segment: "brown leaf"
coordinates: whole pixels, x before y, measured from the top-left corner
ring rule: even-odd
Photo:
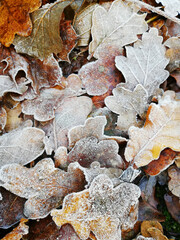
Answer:
[[[21,240],[24,234],[25,236],[28,232],[29,227],[25,224],[25,223],[29,220],[25,219],[22,218],[19,225],[9,233],[3,238],[0,240]]]
[[[81,239],[87,239],[89,236],[91,230],[98,240],[102,240],[109,239],[113,240],[117,239],[121,239],[121,232],[120,227],[124,229],[133,228],[137,218],[137,211],[138,199],[140,195],[140,191],[138,187],[131,183],[123,183],[113,189],[113,184],[111,180],[105,175],[101,174],[95,178],[91,184],[89,189],[82,191],[82,192],[70,194],[65,197],[62,210],[52,210],[51,213],[55,222],[58,226],[62,226],[63,224],[70,223],[73,227]]]
[[[0,18],[0,39],[1,43],[7,47],[9,47],[10,46],[14,39],[15,34],[16,34],[23,36],[29,36],[32,30],[32,25],[31,20],[29,14],[30,13],[36,10],[40,7],[41,3],[41,0],[34,0],[30,2],[26,0],[3,0],[5,1],[1,1],[0,10],[1,13]]]
[[[170,181],[168,183],[168,187],[171,192],[176,196],[180,198],[180,169],[174,165],[172,166],[168,169],[168,174],[170,178]]]
[[[16,223],[22,218],[24,218],[23,209],[24,211],[24,204],[26,200],[17,196],[13,194],[1,187],[0,190],[3,199],[0,202],[0,228],[2,228],[6,229],[10,227]]]
[[[33,219],[42,218],[48,215],[51,210],[52,209],[59,206],[64,196],[71,192],[83,190],[84,186],[84,174],[78,169],[69,165],[68,172],[55,168],[52,159],[48,158],[42,160],[36,164],[33,168],[27,168],[22,166],[18,164],[10,164],[5,166],[0,169],[0,175],[1,185],[8,190],[17,195],[24,198],[28,199],[25,204],[24,209],[24,214],[29,218]]]
[[[7,114],[6,110],[2,107],[0,107],[0,132],[4,129],[7,121]]]
[[[167,41],[163,44],[169,48],[166,52],[166,57],[170,59],[170,61],[167,67],[168,71],[173,72],[173,71],[178,69],[179,68],[180,70],[180,38],[176,37],[172,37],[167,40],[165,40]]]
[[[111,92],[114,87],[123,80],[122,74],[116,69],[115,64],[115,56],[117,56],[123,54],[123,50],[111,46],[107,46],[104,50],[99,59],[94,62],[87,63],[86,65],[83,65],[78,74],[79,76],[82,80],[83,85],[85,88],[88,94],[94,96],[99,96],[104,94],[109,90],[108,94],[109,96]]]
[[[159,229],[163,234],[163,228],[161,224],[157,221],[143,221],[141,225],[141,234],[145,237],[151,237],[151,234],[149,232],[149,228],[155,227],[153,228]]]
[[[169,192],[165,194],[164,197],[164,198],[168,211],[175,220],[180,224],[180,204],[179,197],[175,196]]]
[[[163,234],[160,230],[155,227],[150,227],[152,228],[148,228],[148,232],[150,233],[151,237],[152,237],[158,240],[168,240],[168,238],[164,235]]]

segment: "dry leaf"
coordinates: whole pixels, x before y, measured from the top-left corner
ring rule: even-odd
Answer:
[[[145,237],[151,237],[151,234],[149,232],[149,228],[152,228],[153,227],[157,229],[163,233],[163,228],[161,224],[157,221],[143,221],[141,225],[141,234]]]
[[[62,210],[52,210],[51,213],[55,222],[58,226],[62,226],[63,224],[70,223],[73,227],[78,235],[83,240],[87,239],[89,236],[91,230],[98,240],[108,240],[106,239],[116,240],[121,239],[121,227],[124,229],[133,228],[134,225],[137,219],[137,213],[138,199],[140,195],[140,191],[138,187],[131,183],[123,183],[113,189],[113,184],[109,177],[105,175],[101,174],[94,179],[90,186],[90,188],[81,192],[77,193],[70,194],[65,197]]]
[[[15,195],[6,190],[1,187],[0,190],[0,191],[2,194],[3,199],[0,202],[0,228],[6,229],[17,223],[20,219],[25,217],[23,213],[24,208],[24,204],[26,200]]]
[[[29,220],[25,219],[22,218],[18,226],[9,233],[3,238],[0,240],[21,240],[23,236],[24,235],[28,234],[29,226],[28,227],[25,223]]]
[[[180,204],[179,197],[175,196],[169,192],[170,193],[166,193],[164,196],[164,198],[168,211],[175,220],[180,224]]]
[[[33,13],[31,15],[33,25],[33,29],[31,35],[25,38],[24,37],[16,36],[14,42],[15,48],[18,53],[25,53],[31,56],[36,57],[42,60],[48,57],[53,53],[57,54],[57,53],[61,52],[63,47],[63,43],[59,33],[59,22],[61,18],[62,13],[65,7],[69,5],[70,1],[56,1],[55,3],[49,4],[44,5],[41,9],[37,10]]]
[[[27,217],[32,219],[43,218],[48,215],[51,209],[58,207],[61,203],[63,197],[69,193],[79,191],[83,189],[84,185],[84,176],[82,172],[78,169],[73,167],[69,165],[68,172],[55,168],[52,159],[46,158],[37,163],[33,168],[27,168],[22,166],[18,164],[10,164],[5,166],[0,169],[0,178],[1,184],[4,188],[21,197],[28,199],[25,204],[24,209],[24,213]]]
[[[70,129],[68,133],[69,143],[69,147],[72,148],[75,144],[78,141],[83,138],[92,137],[92,136],[100,140],[115,140],[120,143],[122,142],[126,142],[127,141],[125,138],[116,136],[110,136],[104,135],[104,128],[107,122],[106,117],[104,116],[98,116],[93,118],[91,117],[87,119],[84,125],[74,127]]]
[[[122,74],[116,69],[115,64],[115,56],[117,56],[123,54],[123,50],[116,47],[117,48],[115,48],[111,46],[107,46],[103,51],[100,58],[94,62],[87,63],[86,65],[83,65],[78,74],[79,76],[82,80],[83,85],[85,88],[88,94],[94,96],[99,96],[107,92],[108,91],[109,96],[111,92],[114,87],[123,80]]]
[[[176,196],[180,198],[180,169],[177,167],[175,166],[173,166],[168,169],[168,174],[170,178],[170,181],[168,183],[168,187],[171,192]]]
[[[139,124],[137,120],[137,115],[141,116],[142,118],[147,108],[148,96],[148,95],[146,91],[143,86],[139,84],[135,87],[134,91],[129,90],[123,87],[124,86],[120,84],[114,89],[113,90],[113,95],[115,96],[109,96],[105,99],[105,103],[108,108],[113,112],[117,114],[119,114],[117,123],[117,127],[118,129],[128,131],[129,127],[133,125],[137,126]]]
[[[128,162],[133,161],[137,167],[148,165],[152,160],[158,159],[160,154],[162,150],[168,147],[175,151],[180,151],[180,140],[179,136],[180,128],[179,130],[180,124],[179,125],[180,111],[180,102],[175,100],[175,93],[172,91],[167,91],[159,101],[159,104],[157,105],[153,103],[150,106],[147,113],[147,118],[145,124],[143,128],[139,128],[132,126],[129,130],[130,139],[125,150],[125,157]]]
[[[14,130],[8,133],[3,134],[0,138],[0,152],[1,158],[0,163],[0,167],[7,164],[18,163],[24,165],[34,160],[44,152],[44,142],[45,133],[40,129],[38,129],[34,127],[21,127],[19,128]]]
[[[16,34],[23,36],[29,36],[32,30],[32,25],[29,14],[39,8],[41,4],[41,0],[34,0],[30,2],[26,0],[3,0],[5,1],[1,1],[0,10],[1,13],[0,18],[0,39],[1,43],[7,47],[9,47],[13,41],[14,39],[15,34]]]
[[[149,235],[155,239],[160,240],[168,240],[168,238],[164,235],[163,234],[160,230],[155,227],[152,227],[148,229],[148,232],[151,234]]]
[[[98,5],[99,4],[90,4],[80,12],[77,15],[74,22],[74,27],[76,31],[79,36],[79,39],[77,45],[80,46],[87,46],[89,42],[90,38],[92,23],[92,16],[93,12]]]
[[[0,107],[0,132],[4,129],[7,121],[7,113],[5,109],[1,106]]]
[[[170,59],[170,61],[167,67],[167,69],[171,72],[175,71],[173,70],[178,70],[179,67],[180,69],[180,38],[176,37],[172,37],[167,40],[165,40],[167,41],[163,44],[169,48],[166,52],[166,57]]]
[[[170,0],[172,1],[166,0],[154,0],[158,3],[163,3],[161,4],[165,6],[165,9],[164,9],[166,13],[170,15],[170,16],[174,16],[178,15],[179,12],[180,14],[180,0]]]
[[[145,14],[141,15],[137,14],[138,9],[133,5],[128,4],[121,0],[115,0],[108,11],[100,5],[94,10],[92,20],[92,26],[91,31],[92,37],[92,41],[89,46],[89,53],[92,54],[95,58],[99,58],[101,54],[108,45],[113,45],[120,49],[125,45],[129,44],[137,40],[137,34],[141,34],[147,30],[147,25],[144,20],[146,15]]]
[[[165,56],[165,48],[162,44],[163,37],[158,36],[158,30],[155,28],[151,28],[149,32],[143,34],[142,39],[137,41],[134,45],[134,47],[130,46],[126,47],[126,53],[127,57],[121,56],[116,57],[115,62],[116,62],[116,66],[123,74],[125,78],[127,88],[133,90],[139,83],[145,88],[148,93],[148,96],[152,96],[155,92],[159,85],[165,81],[169,75],[168,71],[165,70],[166,65],[168,64],[168,60]]]

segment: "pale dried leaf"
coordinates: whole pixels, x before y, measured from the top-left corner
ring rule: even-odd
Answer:
[[[125,142],[126,140],[125,138],[116,136],[108,136],[104,135],[104,128],[107,123],[106,117],[104,116],[98,116],[93,118],[91,117],[87,119],[84,125],[78,126],[70,129],[68,133],[69,142],[69,146],[70,148],[74,146],[76,142],[83,138],[92,137],[92,136],[100,140],[115,140],[120,143],[121,142]]]
[[[14,163],[18,163],[24,165],[34,160],[43,153],[44,149],[44,142],[43,142],[45,135],[44,131],[41,130],[34,127],[21,127],[19,128],[14,130],[8,133],[3,134],[0,138],[0,154],[1,158],[0,163],[0,168],[4,165]]]
[[[176,37],[173,37],[169,38],[169,39],[165,41],[164,45],[168,47],[169,48],[166,52],[166,57],[170,59],[170,61],[167,67],[168,71],[172,72],[173,71],[179,68],[180,68],[180,38]]]
[[[180,13],[180,0],[169,0],[171,1],[167,0],[156,0],[157,3],[163,3],[161,4],[165,6],[165,12],[171,16],[175,16],[179,14],[177,13]]]
[[[53,159],[47,158],[37,163],[33,168],[27,168],[22,166],[18,164],[10,164],[5,166],[0,169],[0,178],[1,186],[15,194],[21,197],[28,199],[25,204],[24,209],[24,214],[29,218],[34,219],[38,218],[42,218],[48,215],[51,209],[55,208],[59,206],[64,196],[71,192],[78,191],[82,190],[84,186],[84,176],[82,172],[78,169],[71,166],[68,168],[68,172],[59,169],[54,167]]]
[[[41,60],[45,59],[53,53],[57,54],[61,51],[63,47],[62,40],[60,37],[59,30],[59,22],[61,18],[64,8],[70,4],[70,1],[56,1],[55,3],[49,4],[44,5],[42,8],[37,10],[31,14],[31,17],[33,25],[33,29],[31,35],[27,37],[24,37],[16,36],[14,41],[13,43],[15,46],[16,51],[20,53],[25,53],[31,56],[39,58]]]
[[[62,210],[52,210],[51,213],[55,222],[59,227],[66,223],[70,223],[78,234],[80,238],[84,240],[88,238],[91,230],[95,235],[98,240],[105,240],[109,239],[114,240],[121,240],[121,229],[127,229],[132,228],[137,220],[138,200],[140,196],[140,191],[139,187],[131,183],[123,183],[113,189],[113,183],[107,175],[100,174],[93,180],[91,184],[89,189],[81,192],[77,193],[70,194],[65,197]],[[131,212],[133,207],[133,215]]]
[[[109,45],[114,45],[120,48],[137,40],[137,34],[141,34],[147,30],[147,25],[145,21],[145,14],[141,15],[137,14],[138,9],[134,5],[128,4],[121,0],[115,0],[108,11],[104,8],[102,6],[98,6],[93,13],[92,22],[92,26],[91,30],[92,38],[93,39],[89,46],[89,53],[94,55],[94,57],[99,58],[99,57],[103,51],[103,48],[105,48]]]
[[[0,108],[0,132],[4,129],[7,122],[7,113],[5,109],[5,107],[4,109],[1,105]]]
[[[147,91],[149,96],[153,95],[158,87],[162,83],[166,80],[169,75],[168,71],[164,70],[169,61],[165,56],[165,48],[162,44],[163,37],[158,36],[158,30],[155,28],[151,28],[149,32],[143,34],[142,39],[137,41],[134,45],[134,47],[130,46],[126,47],[126,53],[127,57],[121,56],[117,56],[115,60],[116,66],[123,74],[125,78],[127,88],[133,90],[140,83]]]
[[[138,114],[141,118],[146,111],[148,99],[148,95],[146,91],[143,86],[139,84],[135,87],[134,91],[129,90],[123,87],[124,86],[120,84],[114,89],[113,90],[113,95],[115,96],[109,96],[105,99],[105,103],[108,108],[113,112],[117,114],[119,114],[118,119],[117,127],[119,129],[127,131],[131,125],[138,125],[137,118]]]
[[[74,27],[76,31],[79,36],[80,40],[79,38],[77,45],[80,46],[87,46],[89,42],[90,38],[92,22],[92,16],[93,12],[98,5],[99,4],[90,4],[79,13],[78,14],[76,18],[74,23]]]
[[[145,123],[144,128],[130,127],[129,131],[130,139],[125,150],[125,156],[127,161],[133,161],[136,165],[138,167],[144,166],[148,164],[153,160],[158,159],[160,154],[162,150],[168,147],[175,151],[180,151],[180,138],[179,134],[180,130],[180,125],[179,121],[180,117],[180,102],[174,99],[175,97],[175,93],[171,91],[167,91],[160,100],[158,105],[152,103],[148,109],[147,118]]]
[[[180,198],[180,169],[177,167],[175,166],[173,166],[168,169],[168,174],[170,178],[170,181],[168,183],[168,187],[171,192],[176,196]]]

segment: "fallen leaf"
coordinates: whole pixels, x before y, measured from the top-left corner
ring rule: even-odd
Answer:
[[[26,0],[3,0],[5,1],[1,1],[0,10],[1,14],[0,19],[0,39],[1,43],[7,47],[9,47],[13,41],[14,39],[15,34],[16,34],[23,36],[29,36],[32,30],[32,25],[29,13],[31,13],[39,8],[41,4],[41,0],[34,0],[30,2]]]
[[[24,204],[26,200],[17,196],[13,194],[1,187],[0,190],[1,193],[3,198],[0,202],[0,228],[6,229],[10,227],[20,221],[20,219],[25,217],[23,213],[24,208]]]
[[[150,232],[151,237],[152,237],[158,240],[160,239],[161,240],[168,240],[168,238],[164,235],[163,234],[160,230],[155,227],[152,227],[148,229],[149,234]]]
[[[63,43],[59,33],[59,22],[61,18],[64,8],[70,4],[70,1],[56,1],[55,3],[43,5],[41,9],[37,10],[31,14],[31,17],[33,25],[33,29],[31,35],[25,38],[24,37],[16,36],[13,43],[15,46],[16,51],[19,53],[25,53],[31,56],[36,57],[42,60],[48,57],[53,53],[57,54],[58,53],[62,51],[63,47]]]
[[[180,69],[180,38],[176,37],[173,37],[169,38],[169,39],[165,41],[164,45],[168,47],[169,48],[166,52],[166,57],[170,59],[170,61],[167,67],[168,71],[172,72],[176,70]]]
[[[24,165],[34,160],[44,152],[44,142],[43,142],[45,135],[43,131],[34,127],[20,127],[8,133],[3,134],[0,138],[0,154],[1,156],[0,167],[7,164],[18,163]]]
[[[118,56],[115,58],[116,66],[122,73],[124,76],[126,81],[126,85],[128,89],[133,90],[139,83],[145,88],[148,93],[148,96],[152,96],[155,92],[159,85],[165,81],[169,75],[169,72],[165,70],[165,68],[169,61],[165,56],[165,48],[162,44],[163,37],[158,36],[158,30],[155,28],[151,28],[149,32],[143,33],[142,40],[138,40],[138,41],[134,43],[134,47],[129,46],[125,48],[127,57],[122,56]]]
[[[0,240],[21,240],[23,236],[24,235],[28,234],[28,230],[29,228],[25,223],[29,220],[25,219],[21,219],[21,220],[18,226],[9,233],[3,238]]]
[[[179,14],[180,12],[180,1],[178,0],[170,0],[172,1],[166,0],[154,0],[158,3],[163,3],[161,4],[165,6],[165,8],[164,9],[166,13],[170,15],[171,16],[175,16]]]
[[[173,165],[174,166],[171,166],[168,170],[168,174],[170,178],[170,181],[168,183],[168,187],[171,192],[176,196],[180,198],[180,183],[179,185],[180,181],[180,169],[177,167]]]
[[[117,48],[115,48],[111,46],[106,46],[106,47],[101,55],[98,60],[83,65],[78,74],[79,76],[82,80],[83,85],[85,88],[88,94],[94,96],[99,96],[106,93],[109,89],[110,90],[108,96],[111,92],[114,87],[123,80],[122,74],[116,69],[115,64],[115,56],[117,56],[123,54],[123,50],[116,47]]]
[[[129,130],[130,139],[125,150],[125,157],[127,162],[133,161],[137,167],[145,166],[149,164],[153,160],[158,159],[161,152],[163,150],[166,148],[170,148],[175,151],[180,151],[179,146],[180,146],[179,131],[178,129],[180,125],[179,122],[179,106],[180,102],[175,100],[175,93],[171,91],[166,91],[163,96],[159,101],[159,105],[152,103],[148,109],[147,116],[145,124],[143,128],[139,128],[132,126]]]
[[[92,40],[89,46],[89,53],[93,55],[95,58],[99,58],[101,54],[104,50],[109,45],[115,46],[120,49],[125,45],[129,44],[137,40],[137,34],[141,34],[147,30],[147,25],[145,21],[145,14],[141,15],[137,14],[139,9],[135,8],[132,4],[128,4],[121,0],[115,0],[108,11],[100,5],[94,10],[92,20],[92,29],[91,27]]]
[[[141,235],[140,235],[135,239],[138,240],[154,240],[154,238],[147,238]]]
[[[170,149],[166,149],[162,151],[159,158],[156,160],[152,161],[146,166],[143,169],[146,174],[153,176],[157,175],[161,172],[168,168],[168,167],[174,163],[176,155],[177,155],[176,152]]]
[[[152,237],[150,233],[149,234],[149,229],[153,227],[157,229],[162,233],[163,233],[163,228],[161,224],[157,221],[143,221],[141,225],[141,234],[145,237]]]
[[[0,109],[0,132],[4,129],[7,121],[7,113],[5,109],[1,106]]]
[[[74,28],[79,36],[79,40],[78,41],[77,46],[87,46],[89,42],[90,38],[92,23],[92,15],[94,11],[98,5],[99,4],[90,4],[80,12],[77,14],[73,25],[74,27]]]
[[[73,193],[66,196],[64,200],[62,210],[52,210],[51,213],[55,222],[59,227],[66,223],[70,223],[73,227],[80,238],[84,240],[88,238],[91,230],[98,240],[114,239],[121,239],[121,232],[120,228],[127,229],[133,227],[136,221],[137,217],[137,211],[138,199],[140,195],[140,191],[138,187],[131,183],[123,183],[113,189],[113,184],[111,180],[105,175],[101,174],[95,178],[91,184],[89,189],[83,191],[78,193]]]
[[[25,216],[31,219],[43,218],[48,215],[51,210],[59,206],[64,196],[71,192],[83,190],[84,186],[84,176],[82,172],[78,169],[73,167],[69,165],[68,172],[55,168],[52,159],[46,158],[37,163],[33,168],[27,168],[22,166],[18,164],[11,164],[4,166],[0,169],[0,177],[1,185],[6,189],[10,191],[18,196],[28,199],[24,206],[24,212]]]
[[[180,204],[179,197],[175,196],[169,192],[165,194],[164,197],[165,202],[169,213],[170,213],[174,220],[175,219],[180,225]]]
[[[104,128],[107,122],[106,117],[104,116],[98,116],[93,118],[91,117],[87,119],[84,125],[74,127],[69,130],[68,135],[69,143],[69,147],[72,148],[75,144],[78,141],[83,138],[91,137],[93,136],[98,139],[101,140],[115,140],[119,143],[128,141],[125,138],[117,136],[110,136],[104,135]]]
[[[123,84],[118,84],[114,90],[113,88],[113,96],[109,96],[105,99],[105,103],[108,108],[113,112],[117,114],[118,114],[117,127],[118,129],[126,131],[128,130],[130,126],[134,125],[135,126],[139,126],[139,121],[138,123],[137,116],[138,116],[143,118],[148,104],[148,96],[147,92],[142,85],[138,84],[133,91],[127,89],[123,87]]]

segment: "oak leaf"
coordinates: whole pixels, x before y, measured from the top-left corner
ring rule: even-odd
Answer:
[[[108,45],[113,45],[120,49],[125,45],[129,44],[137,40],[137,34],[141,34],[147,30],[147,25],[145,21],[145,15],[141,15],[137,14],[139,9],[135,8],[132,4],[127,4],[121,0],[115,0],[108,11],[100,5],[94,10],[92,20],[92,29],[91,27],[92,40],[89,46],[89,53],[92,54],[95,58],[99,58],[101,54]]]
[[[148,96],[152,96],[155,92],[159,85],[165,81],[169,75],[169,72],[165,70],[165,68],[169,61],[165,56],[165,48],[162,44],[163,37],[158,36],[158,30],[155,28],[151,28],[149,32],[142,34],[142,40],[138,40],[138,41],[134,43],[134,47],[129,46],[125,47],[126,51],[127,57],[122,56],[118,56],[115,58],[116,66],[122,73],[124,76],[126,81],[126,85],[128,89],[133,90],[139,83],[145,88],[148,93]]]
[[[180,14],[180,1],[178,0],[174,0],[168,1],[170,0],[156,0],[157,3],[162,3],[165,7],[165,12],[169,14],[170,16],[174,16],[178,15],[179,12]]]
[[[16,34],[23,36],[29,36],[32,30],[32,25],[29,13],[31,13],[39,8],[41,4],[41,0],[34,0],[30,2],[26,0],[3,0],[5,1],[1,1],[0,10],[1,14],[0,17],[0,42],[7,47],[9,47],[13,41],[15,34]]]
[[[175,93],[171,91],[167,91],[159,101],[158,105],[152,103],[148,109],[146,122],[143,128],[139,128],[132,126],[129,130],[130,139],[125,150],[125,157],[128,162],[133,160],[133,161],[137,167],[144,166],[148,164],[153,160],[158,159],[160,154],[162,150],[168,147],[175,151],[180,151],[180,140],[179,136],[180,126],[179,122],[180,114],[180,102],[175,100]]]
[[[46,158],[37,163],[33,168],[27,168],[22,166],[18,164],[10,164],[3,166],[0,170],[0,176],[1,186],[18,196],[28,199],[24,206],[24,214],[29,218],[34,219],[38,218],[42,218],[48,215],[51,209],[55,208],[59,206],[64,196],[73,191],[81,191],[84,187],[84,176],[82,172],[78,169],[73,167],[69,165],[68,172],[55,168],[52,159]]]
[[[180,169],[178,167],[174,166],[170,167],[168,170],[168,174],[170,178],[170,181],[168,183],[168,187],[171,192],[176,196],[180,198],[180,183],[179,185],[180,181]]]
[[[53,53],[57,54],[57,53],[61,52],[63,47],[63,43],[59,33],[59,22],[61,18],[64,8],[70,4],[70,1],[56,1],[55,3],[49,4],[44,5],[42,8],[37,10],[31,14],[32,21],[33,25],[33,29],[31,35],[25,38],[25,37],[16,36],[16,37],[13,43],[15,46],[16,51],[19,53],[25,53],[31,56],[36,57],[42,60],[48,57]]]
[[[44,152],[44,142],[45,133],[40,129],[33,127],[28,126],[26,127],[20,126],[20,127],[8,133],[3,134],[0,138],[0,156],[1,154],[0,167],[1,167],[6,164],[17,163],[24,165],[34,160]]]
[[[123,183],[113,189],[113,184],[109,177],[103,174],[99,174],[92,182],[89,189],[83,191],[78,193],[73,193],[66,196],[64,200],[62,210],[52,210],[51,213],[55,222],[59,227],[67,223],[71,224],[80,238],[84,240],[88,238],[91,230],[97,239],[98,240],[105,240],[110,239],[114,240],[121,239],[121,227],[124,229],[132,228],[137,220],[137,213],[138,199],[140,195],[140,191],[138,187],[131,183]]]

